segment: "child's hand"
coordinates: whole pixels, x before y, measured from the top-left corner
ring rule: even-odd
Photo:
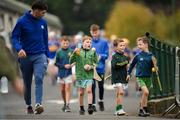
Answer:
[[[76,63],[75,62],[71,64],[71,67],[73,67]]]
[[[76,55],[80,55],[80,48],[75,48],[74,52],[75,52]]]
[[[152,70],[152,72],[154,72],[158,71],[158,67],[153,67]]]
[[[130,75],[127,75],[126,81],[129,81],[130,79]]]
[[[88,71],[92,69],[93,68],[89,65],[87,63],[84,67],[85,70]]]
[[[67,69],[71,68],[71,65],[69,64],[65,64],[64,68],[65,67]]]

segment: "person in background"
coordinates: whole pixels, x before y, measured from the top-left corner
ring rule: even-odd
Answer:
[[[5,42],[4,38],[1,35],[0,37],[0,46],[1,50],[0,55],[0,78],[4,77],[3,76],[7,77],[7,78],[11,83],[13,87],[16,91],[18,94],[23,95],[24,91],[24,88],[21,78],[18,68],[17,64],[14,59],[13,56],[13,55],[6,45]],[[2,105],[1,104],[3,102],[0,102],[0,115],[0,119],[5,119],[4,113],[5,107],[4,109]],[[0,97],[0,101],[2,101],[2,97]]]
[[[18,19],[16,24],[12,32],[12,37],[13,45],[17,52],[24,83],[24,90],[25,88],[24,97],[25,101],[27,110],[27,114],[31,114],[35,113],[36,114],[40,114],[44,111],[44,107],[42,106],[43,88],[43,82],[44,76],[46,72],[48,63],[48,35],[47,24],[46,20],[42,18],[45,14],[47,11],[48,7],[46,3],[44,1],[40,0],[35,0],[32,4],[31,9]],[[31,99],[31,91],[32,79],[34,75],[35,83],[35,110],[33,110]]]
[[[100,111],[104,111],[105,107],[104,109],[104,100],[103,102],[104,96],[104,84],[105,68],[105,63],[107,62],[105,62],[109,55],[109,50],[108,41],[105,39],[100,37],[100,27],[98,25],[94,24],[93,23],[90,27],[90,31],[92,38],[92,48],[93,46],[96,50],[96,52],[98,56],[99,61],[98,64],[96,68],[98,75],[101,77],[102,81],[98,81],[99,95],[99,101],[98,99],[99,109]],[[95,112],[96,110],[96,93],[95,95],[96,91],[96,81],[94,78],[93,82],[94,81],[92,86],[93,100],[93,108]]]
[[[132,58],[132,53],[130,48],[129,47],[129,40],[126,38],[122,38],[125,43],[125,46],[124,55],[128,57],[130,61]],[[128,96],[129,93],[128,88],[129,87],[128,84],[124,87],[124,96]]]
[[[57,76],[58,69],[57,68],[54,64],[55,63],[55,59],[56,53],[59,48],[60,45],[59,44],[58,38],[56,37],[56,33],[54,31],[50,31],[49,33],[48,44],[49,51],[48,54],[49,58],[49,62],[47,70],[49,76],[51,81],[52,81],[52,85],[55,85]]]
[[[72,50],[69,46],[69,39],[65,36],[64,35],[61,39],[61,47],[57,52],[56,57],[55,64],[58,68],[58,81],[56,82],[60,83],[60,89],[61,93],[64,103],[64,105],[62,109],[65,112],[71,112],[70,105],[71,88],[72,81],[72,77],[71,66],[69,62],[70,55],[72,54]]]

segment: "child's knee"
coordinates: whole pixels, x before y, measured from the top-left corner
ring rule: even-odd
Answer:
[[[150,95],[149,94],[149,91],[147,90],[142,93],[146,96]]]
[[[83,91],[79,91],[79,96],[84,96],[84,92]]]
[[[122,92],[118,92],[117,95],[118,96],[123,96],[124,94],[124,92],[120,91]]]
[[[89,90],[88,89],[87,94],[92,94],[92,92],[93,91]]]

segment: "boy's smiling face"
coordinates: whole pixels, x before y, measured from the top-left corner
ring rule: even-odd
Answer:
[[[124,52],[126,46],[125,42],[119,42],[116,48],[117,52]]]
[[[148,48],[148,44],[142,42],[144,41],[140,40],[138,41],[137,42],[137,47],[142,50],[144,51],[144,50]]]
[[[91,40],[89,39],[85,39],[87,40],[84,40],[83,44],[83,48],[86,49],[91,49]]]

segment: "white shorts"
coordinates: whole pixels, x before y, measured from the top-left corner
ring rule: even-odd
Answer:
[[[72,83],[72,75],[70,75],[61,79],[59,76],[57,79],[57,83],[65,84]]]
[[[123,89],[124,90],[128,88],[128,84],[118,83],[116,83],[112,85],[114,88],[122,87]]]
[[[72,69],[72,74],[75,74],[75,65],[73,65],[71,71]]]

